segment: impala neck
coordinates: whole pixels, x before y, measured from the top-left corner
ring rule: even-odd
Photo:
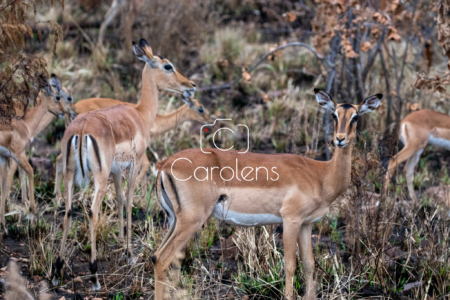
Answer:
[[[30,135],[30,139],[40,132],[39,128],[43,129],[40,123],[43,121],[47,122],[48,120],[47,126],[52,118],[43,118],[47,114],[53,116],[52,114],[48,112],[48,101],[52,101],[50,99],[46,99],[44,94],[41,91],[38,96],[37,101],[38,105],[30,109],[27,113],[23,120],[27,128]]]
[[[33,137],[40,133],[40,132],[46,128],[55,117],[53,114],[47,111],[43,116],[40,121],[38,125],[32,134]]]
[[[146,62],[142,75],[142,80],[143,84],[141,98],[139,104],[135,107],[141,114],[144,118],[146,122],[146,127],[150,130],[152,125],[155,121],[158,105],[158,88],[154,79],[151,73],[151,69]]]
[[[329,193],[331,201],[333,201],[339,196],[346,191],[351,181],[351,168],[352,153],[354,141],[350,141],[346,147],[342,148],[336,148],[335,152],[332,159],[330,160],[330,164],[329,168],[327,172],[325,183],[330,192]]]
[[[151,130],[151,135],[157,135],[162,134],[172,129],[178,125],[188,120],[189,118],[187,113],[189,110],[187,103],[173,112],[165,115],[157,115],[155,121],[154,125]]]

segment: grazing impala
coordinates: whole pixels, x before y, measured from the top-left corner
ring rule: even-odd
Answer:
[[[158,93],[160,89],[180,94],[187,98],[195,91],[195,86],[173,66],[169,60],[153,55],[151,47],[143,38],[138,44],[133,43],[134,52],[139,59],[146,62],[143,72],[142,79],[143,85],[140,103],[135,106],[125,105],[117,105],[112,107],[78,115],[66,130],[62,142],[62,150],[64,166],[64,174],[65,206],[66,210],[60,254],[54,266],[53,283],[58,284],[57,277],[61,275],[61,269],[64,264],[63,259],[72,211],[72,202],[74,183],[81,186],[88,183],[90,171],[94,180],[95,188],[91,209],[89,211],[89,219],[91,250],[90,270],[93,290],[98,291],[101,287],[98,281],[97,272],[96,233],[98,222],[98,216],[107,186],[108,176],[112,173],[119,204],[119,237],[122,241],[124,237],[123,218],[123,211],[124,201],[122,187],[122,173],[128,178],[127,185],[127,238],[126,243],[129,256],[132,257],[131,244],[131,212],[136,179],[140,166],[141,159],[150,141],[149,133],[155,120],[158,104]]]
[[[170,130],[174,128],[178,125],[190,120],[199,122],[205,124],[209,121],[209,114],[199,102],[195,99],[190,99],[188,100],[182,99],[187,103],[168,115],[156,115],[155,121],[150,131],[150,136],[154,137]],[[77,114],[110,107],[121,104],[133,106],[137,105],[112,99],[100,98],[92,98],[90,99],[86,99],[76,103],[74,107]],[[63,170],[63,164],[62,155],[59,155],[56,160],[55,192],[54,193],[58,199],[61,197],[61,185]],[[150,162],[145,154],[142,159],[140,172],[135,182],[140,183],[150,166]]]
[[[399,139],[404,143],[404,148],[390,160],[386,176],[385,192],[388,190],[390,179],[395,171],[397,165],[407,160],[406,167],[405,165],[407,185],[410,197],[416,204],[418,201],[414,189],[413,183],[414,175],[414,170],[424,149],[427,144],[448,149],[450,150],[450,116],[439,112],[428,110],[419,110],[408,115],[401,121]],[[450,201],[446,204],[450,207]]]
[[[37,101],[38,105],[30,109],[26,115],[20,120],[12,119],[12,127],[0,128],[0,166],[1,188],[0,217],[0,225],[5,225],[5,213],[6,199],[9,195],[8,180],[8,169],[13,160],[19,165],[23,178],[24,172],[28,175],[29,187],[29,192],[30,210],[31,214],[36,214],[36,208],[34,194],[34,172],[25,155],[25,148],[33,137],[37,134],[42,125],[43,119],[47,120],[48,113],[58,116],[62,116],[64,111],[61,106],[59,97],[56,97],[56,93],[48,83],[47,79],[42,76],[39,78],[41,89]],[[26,198],[26,186],[22,185],[22,191]],[[51,82],[53,83],[57,78],[53,76]]]
[[[70,112],[73,106],[73,100],[72,96],[65,87],[62,87],[60,79],[56,75],[52,74],[51,76],[50,83],[53,93],[53,96],[56,101],[60,103],[60,109],[63,109],[64,114],[68,111]],[[32,139],[49,125],[51,121],[55,118],[55,114],[48,110],[41,119],[33,133]],[[10,194],[11,186],[17,166],[14,160],[12,160],[8,172],[8,178],[6,192],[7,198]],[[24,202],[28,202],[25,172],[23,169],[19,168],[19,174],[21,185],[22,195],[22,199]],[[64,115],[60,115],[59,117]]]
[[[254,226],[283,223],[284,227],[283,237],[286,281],[285,297],[289,299],[293,297],[292,281],[296,266],[296,253],[298,244],[303,262],[306,280],[306,299],[316,299],[313,279],[314,263],[311,239],[312,223],[321,219],[328,211],[330,206],[349,186],[351,178],[351,156],[356,133],[356,123],[360,115],[372,111],[380,104],[381,94],[368,97],[360,105],[338,104],[325,92],[315,89],[316,99],[321,106],[330,109],[335,122],[334,144],[337,148],[332,159],[326,162],[313,160],[302,156],[287,154],[272,155],[210,149],[204,152],[200,149],[190,149],[179,152],[157,165],[157,196],[168,216],[170,225],[169,231],[153,258],[155,265],[155,299],[163,299],[166,285],[166,273],[176,254],[183,249],[189,240],[204,223],[210,215],[227,223],[242,226]]]

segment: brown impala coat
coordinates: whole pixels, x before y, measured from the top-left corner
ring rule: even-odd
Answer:
[[[351,155],[356,132],[356,122],[359,116],[376,108],[383,95],[379,94],[369,97],[358,106],[347,104],[336,104],[326,92],[315,90],[316,98],[320,105],[331,110],[335,121],[335,133],[334,142],[337,148],[332,159],[326,163],[291,154],[278,154],[272,155],[252,153],[239,154],[235,151],[224,151],[216,149],[207,149],[212,153],[206,154],[200,149],[192,149],[181,151],[158,164],[157,195],[169,217],[170,227],[169,231],[153,258],[155,265],[155,300],[163,299],[166,282],[166,272],[176,253],[182,250],[189,240],[207,219],[211,215],[230,224],[249,226],[284,223],[283,240],[285,255],[286,288],[285,295],[290,300],[293,296],[292,282],[296,264],[296,252],[298,243],[304,267],[306,280],[306,299],[316,299],[313,278],[314,262],[311,241],[312,223],[317,221],[325,215],[333,201],[347,189],[351,178]]]
[[[153,137],[166,132],[174,128],[181,123],[191,120],[200,122],[205,124],[209,119],[209,114],[199,102],[195,99],[189,99],[189,103],[182,106],[171,113],[164,115],[157,114],[149,135]],[[77,114],[84,113],[123,104],[135,107],[136,104],[129,103],[107,98],[90,98],[77,102],[74,106]],[[61,183],[63,172],[63,167],[62,153],[56,158],[55,194],[59,199],[61,195]],[[141,170],[136,180],[139,184],[150,167],[150,162],[146,155],[142,155]]]
[[[439,112],[424,109],[412,113],[407,116],[401,121],[399,138],[405,146],[400,152],[390,159],[388,170],[386,177],[385,192],[388,190],[390,179],[394,173],[397,165],[407,160],[406,167],[405,166],[408,190],[411,198],[414,202],[418,202],[413,186],[414,170],[424,149],[427,144],[448,149],[450,150],[450,116],[444,114]],[[450,207],[450,199],[448,199],[447,206]]]
[[[195,89],[191,82],[172,66],[169,60],[154,56],[150,47],[142,38],[138,45],[134,43],[134,51],[138,58],[146,62],[142,79],[143,85],[140,103],[135,106],[125,105],[119,105],[78,115],[66,130],[62,142],[62,150],[64,167],[64,184],[66,213],[64,219],[64,228],[60,254],[56,262],[53,276],[54,284],[58,283],[57,278],[64,263],[62,259],[65,251],[65,244],[70,226],[72,199],[73,195],[74,179],[79,186],[88,183],[90,171],[94,179],[95,189],[89,216],[91,255],[90,268],[92,275],[93,290],[97,291],[101,288],[96,274],[97,270],[96,249],[96,233],[98,222],[98,216],[107,186],[108,176],[112,173],[114,183],[119,204],[119,237],[122,241],[124,236],[123,219],[123,210],[124,200],[122,188],[122,173],[128,178],[127,185],[127,244],[128,254],[132,257],[131,244],[131,237],[132,231],[131,224],[133,196],[141,159],[150,140],[149,132],[156,117],[159,89],[181,94],[187,99]]]
[[[50,81],[52,96],[55,101],[59,103],[58,114],[62,112],[66,112],[71,110],[72,103],[72,97],[65,87],[61,87],[61,81],[56,75],[52,74]],[[51,109],[45,113],[38,121],[37,127],[33,128],[32,138],[33,138],[48,126],[55,117],[55,112]],[[8,197],[10,193],[11,187],[16,169],[17,169],[17,165],[14,160],[12,160],[8,172],[8,176],[6,192],[6,197]],[[21,185],[22,195],[22,199],[25,203],[28,201],[27,192],[25,173],[23,169],[19,168],[19,174]],[[62,117],[62,114],[57,117]]]
[[[36,214],[36,208],[34,196],[34,172],[25,155],[25,148],[33,137],[37,134],[43,117],[50,112],[55,115],[62,115],[63,111],[59,100],[55,99],[55,92],[50,86],[46,78],[41,77],[40,82],[42,89],[38,96],[37,101],[38,105],[30,109],[23,119],[18,120],[12,119],[12,127],[0,127],[0,171],[1,185],[0,214],[0,225],[5,225],[5,218],[6,198],[9,197],[8,174],[8,170],[13,160],[18,164],[21,170],[21,176],[24,177],[23,171],[28,175],[29,187],[30,210],[32,214]],[[24,199],[26,199],[26,188],[22,187],[22,192],[25,194]]]

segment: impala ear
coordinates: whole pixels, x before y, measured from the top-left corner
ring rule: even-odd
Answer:
[[[62,89],[61,81],[60,80],[55,74],[51,74],[50,84],[54,90],[58,93],[60,93]]]
[[[154,68],[156,63],[156,61],[154,58],[151,47],[150,47],[145,39],[141,39],[138,44],[133,41],[133,49],[135,54],[138,58],[139,59],[145,62],[149,63],[150,67]]]
[[[44,91],[47,96],[49,96],[52,94],[52,90],[49,83],[47,78],[42,74],[40,74],[37,79],[38,84],[40,89]]]
[[[379,105],[383,96],[382,94],[376,94],[371,96],[370,96],[363,101],[359,106],[359,113],[362,114],[370,112],[376,109]]]
[[[336,104],[332,98],[329,94],[319,89],[316,89],[315,87],[314,91],[317,102],[323,107],[328,109],[334,112],[336,108]]]
[[[145,39],[141,38],[139,42],[140,47],[143,48],[149,58],[153,58],[154,56],[152,50],[152,49],[149,44]]]

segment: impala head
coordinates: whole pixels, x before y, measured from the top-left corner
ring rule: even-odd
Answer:
[[[199,122],[203,124],[206,124],[210,122],[209,115],[209,113],[204,107],[197,99],[191,98],[184,98],[183,96],[183,100],[187,105],[188,103],[189,109],[188,113],[189,115],[189,119],[195,121]]]
[[[334,143],[336,147],[343,148],[356,138],[356,124],[360,115],[373,111],[377,108],[383,96],[382,94],[376,94],[368,97],[360,105],[346,104],[348,103],[340,104],[336,104],[335,102],[329,94],[319,89],[314,89],[316,99],[321,106],[330,110],[335,123],[335,130]]]
[[[135,54],[139,59],[146,62],[152,73],[152,75],[159,89],[183,95],[185,97],[191,97],[195,89],[195,84],[192,82],[177,69],[174,66],[169,60],[161,56],[153,55],[152,49],[145,39],[141,39],[138,44],[133,41],[133,46]]]
[[[62,107],[65,114],[69,114],[72,118],[76,116],[73,98],[66,88],[62,86],[60,79],[54,74],[51,74],[50,84],[54,92],[54,96],[55,100],[60,102]]]
[[[61,97],[58,97],[58,94],[50,84],[48,80],[42,75],[40,75],[38,79],[39,85],[43,93],[43,97],[40,100],[46,103],[48,111],[54,115],[59,118],[64,116],[64,108],[62,104],[61,103]]]

